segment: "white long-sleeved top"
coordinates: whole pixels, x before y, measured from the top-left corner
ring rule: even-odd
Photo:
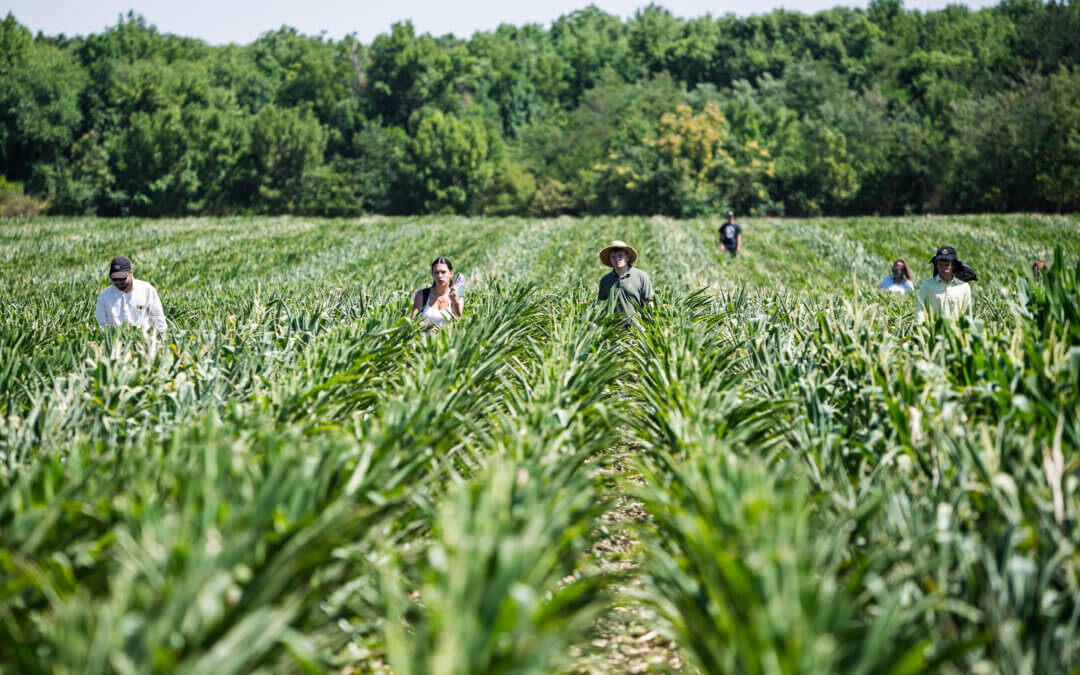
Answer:
[[[915,319],[915,324],[921,324],[925,319],[927,313],[943,316],[948,319],[955,319],[972,311],[972,301],[970,285],[954,277],[947,285],[937,274],[933,278],[923,281],[918,292]]]
[[[166,332],[166,321],[157,291],[151,284],[134,278],[131,290],[126,293],[113,286],[104,289],[97,298],[96,317],[100,326],[128,323],[143,328],[153,327],[160,332]]]

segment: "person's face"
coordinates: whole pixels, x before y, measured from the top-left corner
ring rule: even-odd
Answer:
[[[950,276],[953,272],[954,265],[952,260],[942,260],[940,259],[936,261],[936,268],[939,275],[945,274]]]
[[[894,278],[899,278],[903,276],[903,267],[899,265],[894,265],[892,269],[892,274]]]
[[[451,271],[447,265],[443,263],[438,263],[432,267],[432,277],[434,282],[438,285],[444,286],[449,285],[451,277]]]
[[[727,221],[729,224],[734,223],[735,218],[734,215],[728,215],[727,217]]]
[[[128,287],[133,272],[129,270],[126,272],[117,272],[110,275],[110,278],[113,284],[120,290],[124,290]]]
[[[628,262],[628,255],[625,250],[616,249],[611,252],[609,257],[611,263],[614,268],[622,268],[627,266]]]

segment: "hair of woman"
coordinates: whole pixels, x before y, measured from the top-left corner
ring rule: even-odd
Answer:
[[[453,271],[453,267],[451,261],[446,257],[439,256],[431,263],[431,267],[433,270],[435,266],[439,264],[445,264],[449,271]]]

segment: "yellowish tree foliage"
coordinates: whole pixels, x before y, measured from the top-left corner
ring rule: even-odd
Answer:
[[[643,213],[664,213],[686,216],[719,211],[731,207],[766,203],[768,199],[766,181],[774,175],[774,164],[769,152],[755,140],[740,140],[732,134],[729,123],[718,106],[708,102],[699,113],[683,103],[660,117],[652,133],[641,140],[640,145],[609,156],[611,161],[597,164],[593,169],[600,174],[599,185],[610,201],[619,210]]]

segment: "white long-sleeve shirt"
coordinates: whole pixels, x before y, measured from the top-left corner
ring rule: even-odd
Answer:
[[[153,327],[159,332],[166,332],[166,321],[159,296],[155,288],[147,282],[133,279],[131,290],[126,293],[113,286],[104,289],[97,298],[96,317],[100,326],[128,323],[143,328]]]
[[[918,292],[915,319],[916,324],[921,324],[925,319],[927,313],[943,316],[948,319],[956,319],[965,314],[969,314],[972,310],[972,300],[970,286],[965,282],[961,281],[955,277],[947,284],[936,274],[933,278],[923,281]]]

